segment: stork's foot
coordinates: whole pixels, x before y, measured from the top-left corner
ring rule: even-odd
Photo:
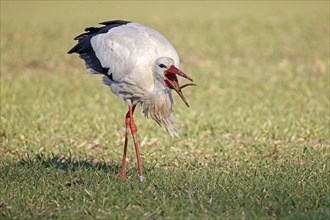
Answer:
[[[139,181],[142,182],[143,182],[144,178],[144,176],[138,176]]]
[[[121,180],[126,180],[126,173],[121,172],[118,174],[118,178]]]

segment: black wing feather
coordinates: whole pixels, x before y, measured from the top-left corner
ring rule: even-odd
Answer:
[[[86,32],[79,35],[74,38],[74,39],[79,41],[78,42],[73,48],[68,51],[69,54],[76,53],[78,53],[80,56],[85,62],[87,67],[92,69],[93,70],[98,73],[101,73],[107,75],[108,73],[109,68],[105,67],[102,66],[99,60],[96,56],[95,52],[92,47],[91,42],[92,37],[96,36],[96,35],[108,32],[112,28],[116,27],[130,23],[130,21],[116,20],[112,20],[114,21],[107,21],[99,23],[100,24],[101,24],[106,26],[98,27],[89,27],[85,29]]]

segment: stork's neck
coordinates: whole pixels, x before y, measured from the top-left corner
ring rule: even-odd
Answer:
[[[141,102],[141,105],[144,113],[147,118],[149,116],[154,120],[160,125],[166,129],[169,134],[173,137],[174,136],[179,136],[173,127],[173,125],[174,119],[171,113],[172,113],[172,107],[173,99],[171,94],[171,90],[165,87],[165,85],[160,83],[156,81],[155,83],[155,87],[145,96]]]

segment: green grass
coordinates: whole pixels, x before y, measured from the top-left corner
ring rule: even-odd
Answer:
[[[0,156],[0,219],[47,219],[52,218],[69,219],[305,219],[330,219],[329,116],[329,2],[208,2],[134,3],[129,8],[128,3],[84,2],[1,2],[1,97]],[[87,75],[83,62],[77,57],[65,54],[74,44],[73,38],[85,28],[98,22],[119,18],[137,21],[153,27],[165,34],[177,49],[181,57],[182,69],[194,78],[198,86],[184,89],[191,106],[189,110],[176,96],[175,113],[181,138],[172,139],[155,123],[144,118],[139,109],[135,113],[139,140],[144,142],[140,149],[146,180],[142,183],[138,182],[135,156],[131,139],[128,154],[127,181],[117,180],[122,154],[126,106],[101,84],[100,76]]]

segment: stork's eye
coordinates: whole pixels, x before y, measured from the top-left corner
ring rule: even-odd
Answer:
[[[161,68],[165,68],[167,67],[163,64],[159,64],[159,67]]]

